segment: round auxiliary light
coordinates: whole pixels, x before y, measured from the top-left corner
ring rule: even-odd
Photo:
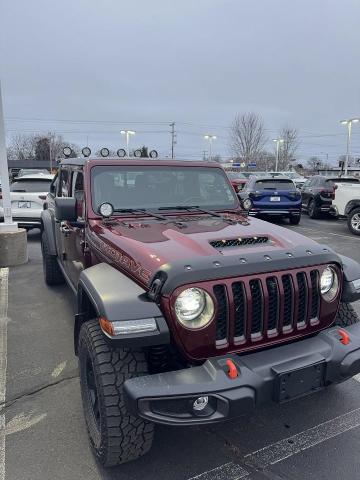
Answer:
[[[121,158],[125,157],[126,155],[126,150],[121,148],[117,150],[117,156]]]
[[[109,149],[105,147],[100,150],[100,155],[103,157],[108,157],[110,152],[109,153]]]
[[[158,152],[155,150],[151,150],[149,153],[149,157],[152,158],[157,158],[158,156]]]
[[[338,276],[335,270],[331,266],[327,266],[324,270],[321,275],[320,280],[320,291],[323,298],[327,301],[332,301],[336,296],[338,292],[339,288],[339,281]]]
[[[204,396],[202,397],[198,397],[193,403],[193,409],[196,411],[201,411],[205,409],[208,404],[209,400],[208,396]]]
[[[252,203],[250,199],[246,199],[243,201],[243,205],[246,210],[250,210],[252,207]]]
[[[89,147],[85,147],[82,149],[82,153],[84,157],[89,157],[91,154],[91,149]]]
[[[141,149],[138,149],[134,151],[134,157],[138,157],[137,158],[141,157],[142,152]]]
[[[106,218],[108,218],[113,214],[114,208],[112,204],[107,202],[105,202],[100,205],[98,210],[101,215]]]
[[[70,157],[72,153],[72,149],[69,147],[64,147],[63,149],[63,153],[65,157]]]
[[[184,290],[180,293],[175,302],[175,312],[178,320],[185,328],[196,329],[201,328],[208,324],[212,320],[214,312],[214,304],[212,299],[208,293],[202,289],[193,287]]]

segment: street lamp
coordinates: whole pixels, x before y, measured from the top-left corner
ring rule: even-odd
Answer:
[[[131,135],[135,135],[136,132],[131,130],[122,130],[120,133],[124,135],[126,135],[126,148],[127,156],[130,156],[129,147],[129,138]]]
[[[347,134],[347,148],[345,164],[345,175],[349,174],[348,173],[348,169],[350,154],[350,144],[351,138],[352,124],[360,121],[360,118],[351,118],[353,119],[344,120],[340,122],[341,124],[346,125],[348,129]]]
[[[215,141],[217,137],[214,135],[206,134],[208,135],[204,135],[204,139],[209,141],[209,161],[211,161],[212,157],[212,142],[214,139]]]
[[[279,171],[278,170],[279,152],[279,145],[282,143],[284,143],[284,139],[273,139],[273,142],[276,142],[276,157],[275,172]]]

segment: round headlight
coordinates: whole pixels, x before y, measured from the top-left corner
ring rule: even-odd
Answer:
[[[114,209],[112,204],[110,203],[105,202],[100,205],[98,211],[99,209],[99,212],[102,216],[107,218],[111,216],[113,213]]]
[[[246,210],[250,210],[252,207],[252,203],[250,199],[245,199],[243,203],[243,205]]]
[[[323,298],[327,301],[332,301],[336,296],[338,292],[339,287],[339,283],[338,276],[336,272],[332,267],[328,266],[324,270],[320,278],[320,291]]]
[[[177,298],[175,302],[175,310],[178,321],[187,328],[195,329],[203,327],[211,321],[214,311],[214,304],[209,294],[202,289],[198,288],[188,288],[181,293]]]

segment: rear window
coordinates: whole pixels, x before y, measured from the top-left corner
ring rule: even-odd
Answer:
[[[356,183],[360,183],[360,180],[355,178],[335,178],[326,180],[327,185],[328,184],[339,183],[349,183],[351,184]]]
[[[10,187],[10,191],[15,192],[23,192],[32,193],[41,192],[45,192],[49,191],[51,180],[47,180],[32,180],[16,181],[12,183]]]
[[[296,188],[294,184],[291,180],[285,179],[279,179],[275,178],[277,179],[269,179],[257,180],[255,184],[255,188],[259,190],[295,190]]]

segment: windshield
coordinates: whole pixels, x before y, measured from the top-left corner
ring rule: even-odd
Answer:
[[[30,193],[43,192],[48,192],[51,183],[51,179],[47,180],[30,180],[16,181],[12,183],[10,187],[10,191],[15,192],[26,192]]]
[[[154,167],[138,166],[97,166],[92,169],[91,181],[92,195],[92,206],[96,213],[100,205],[105,202],[111,203],[115,209],[156,209],[164,207],[171,207],[191,205],[211,209],[232,209],[238,207],[238,200],[223,170],[219,168],[187,167],[166,167],[158,166]]]
[[[50,172],[45,169],[21,169],[18,174],[19,178],[21,176],[23,176],[35,174],[50,174],[48,173]]]
[[[360,183],[360,180],[355,178],[344,178],[338,177],[340,178],[332,178],[325,181],[328,183]]]
[[[291,179],[302,179],[305,177],[303,177],[299,174],[296,172],[284,172],[283,174],[287,177]]]
[[[241,172],[227,171],[227,175],[230,176],[228,177],[235,180],[240,179],[246,179],[246,176],[242,173]]]
[[[284,178],[285,179],[269,179],[257,180],[255,186],[256,190],[264,190],[268,189],[275,190],[295,190],[296,188],[293,182]]]

